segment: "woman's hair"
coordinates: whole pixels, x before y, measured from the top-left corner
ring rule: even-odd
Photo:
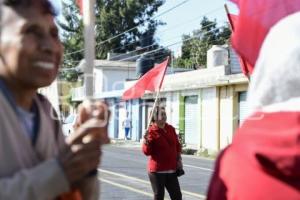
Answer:
[[[159,115],[161,111],[165,111],[165,107],[161,106],[156,106],[156,108],[155,106],[151,112],[152,113],[153,112],[152,116],[150,121],[153,123],[153,122],[157,121],[157,120],[159,117]]]
[[[45,14],[52,14],[50,15],[55,16],[58,14],[55,11],[55,10],[51,3],[47,0],[4,0],[3,4],[14,9],[19,8],[17,7],[23,6],[27,7],[31,6],[34,2],[39,1],[40,5],[42,9]]]

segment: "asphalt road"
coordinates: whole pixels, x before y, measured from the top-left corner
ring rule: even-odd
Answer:
[[[140,148],[134,147],[121,147],[108,145],[108,146],[104,147],[101,167],[99,170],[99,179],[101,183],[101,200],[153,200],[152,191],[150,183],[148,179],[146,167],[147,165],[147,157],[142,153]],[[193,156],[183,156],[183,163],[186,174],[179,178],[184,200],[194,200],[205,199],[205,195],[212,172],[214,161]],[[166,191],[165,199],[170,199],[168,194]]]

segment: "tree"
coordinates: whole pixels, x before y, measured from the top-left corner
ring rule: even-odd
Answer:
[[[121,53],[134,50],[139,46],[141,46],[141,37],[148,41],[153,45],[147,49],[151,50],[159,47],[155,44],[154,35],[157,26],[163,24],[161,21],[153,19],[153,16],[158,9],[166,0],[96,0],[95,12],[96,14],[95,28],[96,32],[96,59],[105,59],[108,52]],[[64,67],[73,67],[78,64],[80,60],[84,57],[84,52],[79,50],[84,48],[83,27],[83,23],[77,7],[73,1],[63,1],[63,15],[66,20],[59,21],[59,24],[63,30],[62,36],[65,48]],[[126,31],[128,31],[119,37],[113,37]],[[107,41],[108,37],[113,39]]]
[[[196,29],[191,35],[183,35],[182,38],[183,42],[182,49],[182,56],[175,61],[176,65],[188,68],[193,67],[203,67],[206,65],[207,57],[207,52],[209,48],[213,45],[222,45],[227,43],[230,36],[231,32],[228,26],[223,27],[221,28],[217,28],[217,24],[215,20],[211,22],[207,17],[203,17],[200,23],[200,29]]]

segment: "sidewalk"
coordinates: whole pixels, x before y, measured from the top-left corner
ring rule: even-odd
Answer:
[[[136,148],[141,148],[142,145],[143,144],[137,141],[128,140],[120,139],[111,139],[111,141],[110,145],[120,146],[121,147]]]
[[[110,145],[121,147],[128,148],[135,148],[140,149],[142,147],[142,143],[140,142],[130,140],[118,139],[111,139],[111,141]],[[182,153],[182,156],[187,157],[197,158],[201,159],[214,160],[216,159],[213,157],[209,157],[201,155],[190,154],[186,154],[185,151],[185,147]]]

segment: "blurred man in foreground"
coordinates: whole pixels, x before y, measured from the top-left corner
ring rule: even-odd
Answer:
[[[13,200],[26,200],[63,199],[98,199],[98,185],[96,173],[92,173],[98,166],[101,153],[100,146],[108,141],[107,136],[107,126],[108,110],[106,105],[102,103],[89,104],[81,108],[80,115],[75,133],[65,140],[62,133],[60,124],[55,117],[53,108],[44,96],[37,94],[37,89],[50,85],[57,75],[62,56],[63,50],[58,34],[58,30],[54,22],[54,13],[50,3],[46,0],[3,0],[1,4],[0,60],[0,105],[1,109],[0,116],[0,199]]]

